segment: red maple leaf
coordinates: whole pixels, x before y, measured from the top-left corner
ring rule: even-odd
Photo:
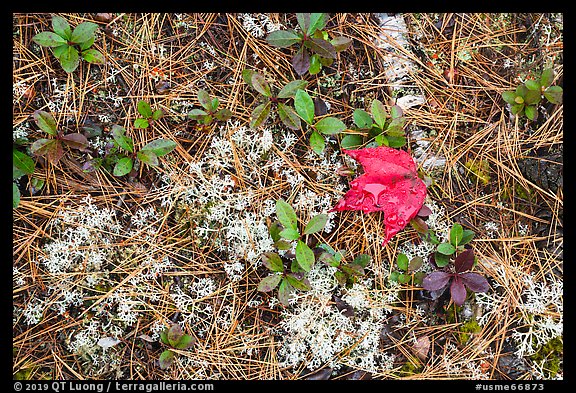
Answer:
[[[426,184],[418,177],[416,164],[410,155],[404,151],[384,146],[354,150],[341,150],[360,163],[364,170],[363,174],[350,182],[350,189],[331,211],[360,210],[367,213],[383,210],[385,218],[385,238],[383,246],[397,233],[403,229],[411,219],[415,217],[423,205],[426,194]]]

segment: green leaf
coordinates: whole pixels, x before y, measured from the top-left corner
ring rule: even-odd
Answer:
[[[98,28],[97,24],[90,22],[83,22],[76,27],[72,32],[70,41],[78,44],[87,41],[93,37],[95,32]]]
[[[336,51],[333,45],[329,42],[319,38],[311,38],[307,43],[311,50],[323,58],[327,58],[334,59],[336,58]]]
[[[152,115],[152,119],[155,120],[155,121],[160,119],[163,115],[164,114],[162,110],[161,109],[157,109],[159,110],[154,111]]]
[[[19,178],[25,175],[26,174],[14,165],[13,166],[13,175],[12,180],[14,180]]]
[[[362,268],[366,268],[369,263],[370,263],[371,259],[371,258],[369,255],[365,254],[361,254],[357,256],[356,257],[352,263],[356,265],[358,265],[362,267]]]
[[[69,46],[67,44],[63,44],[65,45],[62,45],[52,48],[54,56],[60,61],[60,57],[66,52]]]
[[[345,265],[342,265],[341,268],[346,274],[353,276],[361,276],[365,274],[363,267],[359,265],[355,264],[349,264]]]
[[[282,278],[282,275],[276,274],[272,274],[262,279],[258,285],[257,290],[261,292],[269,292],[276,288],[280,282]]]
[[[280,236],[285,239],[290,240],[297,240],[300,238],[300,234],[299,231],[292,228],[285,228],[280,232]]]
[[[291,228],[297,231],[299,226],[297,224],[298,220],[296,214],[293,209],[285,200],[279,199],[276,203],[276,212],[278,219],[282,225],[286,228]]]
[[[134,151],[132,138],[127,137],[125,134],[126,130],[122,127],[118,125],[113,125],[111,132],[114,139],[121,148],[129,152],[133,153]]]
[[[435,262],[438,267],[444,267],[448,265],[450,261],[450,257],[447,255],[443,254],[439,252],[435,252],[434,257]]]
[[[250,123],[250,128],[256,128],[260,126],[268,117],[270,113],[271,103],[272,102],[268,101],[267,102],[259,105],[253,110],[252,115],[252,119]]]
[[[511,110],[512,114],[520,116],[522,116],[522,115],[524,111],[524,104],[517,104],[511,106]]]
[[[516,89],[515,91],[517,96],[524,98],[525,97],[528,90],[525,84],[520,84]]]
[[[312,13],[311,12],[310,17],[309,25],[305,33],[309,36],[313,34],[318,30],[322,30],[325,26],[328,20],[328,15],[325,13]]]
[[[300,240],[299,240],[297,244],[295,249],[296,259],[299,265],[304,271],[309,272],[311,268],[315,261],[314,253],[307,244]]]
[[[33,142],[30,148],[31,153],[37,155],[43,155],[47,153],[47,151],[53,148],[56,142],[56,140],[52,139],[48,139],[42,138]]]
[[[305,273],[305,270],[299,265],[297,260],[295,259],[293,259],[290,267],[291,272],[296,273]]]
[[[539,94],[541,91],[541,86],[539,81],[533,80],[526,80],[525,84],[528,89],[533,91],[537,91]]]
[[[543,71],[540,80],[541,85],[545,87],[546,87],[550,86],[553,82],[554,78],[554,72],[552,68],[548,68]]]
[[[226,108],[223,108],[219,110],[213,115],[220,121],[226,121],[230,119],[233,115],[233,114],[230,110]]]
[[[274,246],[279,250],[287,250],[291,249],[292,245],[291,242],[284,240],[283,241],[282,239],[275,242],[274,241]]]
[[[533,121],[535,121],[537,117],[538,113],[536,106],[532,105],[527,105],[525,108],[525,114],[527,118]]]
[[[346,125],[340,120],[334,117],[325,117],[317,122],[314,126],[316,130],[324,134],[329,135],[337,134],[347,129]]]
[[[319,257],[319,261],[320,261],[330,266],[337,267],[340,265],[340,261],[337,260],[333,255],[328,252],[322,252],[320,256]]]
[[[402,108],[398,105],[393,105],[390,110],[390,114],[392,119],[395,120],[403,119],[403,120],[402,121],[402,126],[404,125],[405,119],[404,120],[403,118],[403,112]],[[395,124],[394,121],[390,124]]]
[[[417,216],[410,220],[411,227],[412,226],[418,233],[422,234],[426,234],[428,231],[428,226],[425,221],[421,218]]]
[[[515,100],[516,96],[516,93],[512,91],[506,91],[502,93],[502,97],[504,100],[506,102],[512,105],[514,105],[516,104]]]
[[[184,334],[180,339],[174,346],[174,348],[184,350],[188,349],[192,347],[196,341],[194,337],[190,336],[191,335]]]
[[[199,89],[197,93],[197,97],[201,105],[207,110],[211,112],[216,108],[212,108],[212,101],[209,94],[206,90],[202,89]]]
[[[382,129],[384,129],[387,117],[387,113],[384,106],[381,101],[377,100],[379,99],[375,99],[372,101],[371,108],[372,116],[377,125]]]
[[[267,81],[266,81],[264,76],[258,73],[254,73],[251,80],[253,88],[259,92],[261,94],[267,97],[272,97],[272,95],[270,86]]]
[[[297,90],[294,100],[295,109],[300,117],[309,124],[311,125],[314,119],[314,104],[312,99],[308,93],[304,90]]]
[[[103,54],[98,51],[94,49],[90,49],[83,51],[81,55],[83,59],[90,63],[101,64],[103,64],[105,61]]]
[[[407,271],[412,272],[421,268],[423,264],[423,259],[417,255],[410,260]]]
[[[262,264],[270,270],[276,272],[283,272],[284,270],[284,266],[282,260],[278,254],[273,252],[267,252],[263,254],[261,258]]]
[[[59,60],[63,69],[69,73],[73,72],[79,65],[79,54],[77,50],[73,46],[68,46],[68,48],[60,55]]]
[[[147,119],[142,118],[138,118],[134,120],[134,125],[133,123],[134,128],[140,129],[144,129],[149,127],[149,123]]]
[[[399,269],[403,271],[407,271],[408,269],[409,262],[408,258],[405,254],[401,253],[399,253],[397,257],[397,261],[396,262]]]
[[[558,86],[550,86],[544,91],[544,95],[547,100],[551,103],[556,104],[562,104],[563,100],[563,91],[562,87]]]
[[[287,30],[277,30],[272,32],[266,37],[266,41],[271,45],[276,47],[283,48],[289,47],[292,45],[301,41],[302,37],[297,34],[294,30],[289,29]]]
[[[164,350],[161,354],[159,358],[159,364],[160,368],[164,370],[170,367],[174,361],[174,352],[169,350]]]
[[[312,288],[309,282],[306,278],[302,278],[300,279],[296,277],[292,274],[287,274],[285,278],[294,288],[303,291],[308,291]]]
[[[389,280],[394,282],[398,282],[398,277],[399,279],[400,272],[396,271],[392,271],[389,277]]]
[[[292,292],[293,288],[289,282],[285,279],[283,279],[280,283],[279,289],[278,292],[278,299],[280,303],[286,306],[290,305],[289,304],[290,294]]]
[[[471,230],[465,229],[464,231],[463,229],[463,234],[462,238],[460,242],[460,245],[464,245],[470,242],[475,235],[475,233]]]
[[[20,202],[20,192],[17,184],[15,183],[13,183],[13,208],[17,208]]]
[[[452,244],[448,243],[442,243],[437,246],[437,251],[442,254],[447,255],[452,255],[456,250],[454,246]]]
[[[270,236],[274,242],[276,242],[281,239],[280,238],[280,233],[283,228],[283,227],[279,221],[273,221],[269,226],[269,232]]]
[[[193,120],[199,121],[203,119],[208,113],[203,110],[199,109],[193,109],[188,113],[188,117]]]
[[[158,156],[152,151],[150,150],[141,150],[137,152],[137,158],[142,162],[149,165],[154,166],[158,166],[159,164]]]
[[[70,39],[71,37],[72,30],[68,22],[64,18],[57,15],[53,15],[52,18],[52,27],[55,33],[57,34],[66,40]]]
[[[386,138],[388,143],[388,146],[394,148],[399,148],[404,146],[407,142],[406,138],[402,136],[399,137],[397,136],[388,135]]]
[[[311,75],[315,75],[319,73],[322,67],[322,65],[320,61],[320,56],[317,54],[313,54],[310,58],[310,64],[308,70],[309,74]]]
[[[311,133],[310,140],[310,146],[312,147],[313,151],[319,155],[321,155],[324,150],[325,146],[325,140],[323,136],[315,130]]]
[[[450,243],[455,247],[456,247],[461,244],[461,243],[463,236],[463,228],[460,223],[455,223],[452,227],[449,234]]]
[[[165,344],[167,345],[171,345],[170,344],[167,337],[167,333],[168,329],[166,329],[160,332],[160,341]]]
[[[353,113],[354,124],[360,129],[369,129],[373,126],[373,121],[371,117],[365,110],[359,109],[355,109]]]
[[[378,146],[389,146],[388,138],[384,135],[382,134],[378,134],[374,139]]]
[[[302,31],[306,33],[307,32],[309,27],[310,27],[310,13],[296,13],[296,16],[298,25]]]
[[[349,149],[361,146],[363,143],[363,139],[361,135],[357,134],[348,134],[343,137],[340,144],[342,148],[347,149]]]
[[[338,283],[342,286],[343,286],[346,284],[347,280],[347,276],[344,272],[337,270],[334,274],[334,276]]]
[[[539,103],[541,100],[542,93],[538,90],[528,90],[525,95],[524,99],[526,104],[529,105],[533,105]]]
[[[278,94],[277,97],[280,98],[293,98],[298,90],[302,90],[306,88],[308,84],[308,81],[302,80],[294,80],[285,85]]]
[[[80,50],[83,51],[88,50],[94,43],[95,39],[94,35],[93,37],[84,42],[79,44]]]
[[[277,112],[282,122],[289,128],[293,130],[297,130],[300,129],[301,123],[300,119],[297,114],[293,108],[283,103],[278,103]]]
[[[56,121],[53,116],[49,113],[41,110],[36,110],[33,115],[34,120],[35,122],[41,130],[53,136],[57,135],[57,126]]]
[[[141,115],[146,119],[151,118],[153,113],[151,107],[149,103],[143,100],[139,100],[137,104],[137,109],[140,114]]]
[[[141,150],[150,150],[159,157],[163,156],[169,153],[177,147],[177,143],[169,139],[157,139],[150,142],[144,146]]]
[[[409,283],[411,281],[412,277],[410,274],[406,274],[402,273],[398,275],[398,282],[399,282],[403,284]]]
[[[250,69],[244,69],[242,72],[242,77],[245,83],[249,85],[250,87],[254,87],[252,85],[252,77],[254,74],[256,72]]]
[[[132,158],[128,157],[124,157],[117,162],[113,170],[113,172],[114,176],[118,176],[119,177],[127,174],[131,172],[133,167],[133,163]]]
[[[351,38],[340,36],[338,36],[331,40],[331,43],[334,47],[337,52],[339,52],[343,51],[347,49],[351,46],[352,42]]]
[[[328,215],[326,214],[320,214],[315,216],[309,221],[304,230],[304,234],[306,235],[315,233],[322,230],[326,224],[326,223],[328,219]]]
[[[67,43],[66,39],[57,34],[53,32],[42,32],[35,35],[32,40],[36,43],[42,46],[49,47],[56,47],[61,46]]]

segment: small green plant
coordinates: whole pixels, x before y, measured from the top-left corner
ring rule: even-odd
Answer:
[[[251,118],[250,127],[254,128],[259,126],[265,122],[268,118],[272,109],[274,109],[284,124],[289,128],[295,130],[300,129],[300,119],[293,108],[287,101],[293,99],[297,91],[306,87],[309,82],[302,80],[294,80],[283,86],[276,94],[272,89],[262,74],[246,68],[242,73],[242,77],[246,83],[260,93],[262,102],[253,110]]]
[[[25,175],[32,175],[34,171],[35,167],[35,163],[30,156],[13,146],[13,208],[17,208],[20,202],[21,194],[18,185],[16,181]]]
[[[464,251],[464,246],[472,240],[475,234],[472,230],[467,229],[463,229],[462,225],[458,223],[455,223],[450,230],[448,242],[442,242],[437,245],[435,253],[433,255],[433,259],[436,266],[441,268],[447,266],[450,262],[451,257],[455,256],[457,251],[459,252]]]
[[[197,92],[197,97],[204,110],[200,109],[192,109],[188,115],[189,118],[196,121],[200,124],[207,126],[211,125],[214,119],[221,121],[226,121],[232,117],[232,113],[228,108],[223,108],[218,110],[219,102],[218,98],[211,98],[208,92],[202,89]]]
[[[319,246],[323,251],[318,259],[326,264],[326,265],[334,267],[338,270],[334,271],[334,276],[340,285],[350,289],[358,279],[366,274],[364,270],[367,267],[371,259],[369,255],[365,254],[361,254],[355,257],[352,262],[347,263],[343,263],[343,259],[345,250],[341,250],[337,252],[330,246],[324,243]]]
[[[66,153],[65,146],[71,149],[76,149],[82,151],[86,151],[88,144],[87,138],[82,133],[72,133],[66,134],[62,131],[58,131],[56,120],[50,113],[40,110],[36,110],[33,115],[34,120],[40,129],[54,138],[42,138],[33,142],[30,148],[31,153],[40,156],[45,156],[51,163],[56,164]]]
[[[146,101],[140,100],[137,104],[137,109],[139,113],[142,117],[134,119],[134,127],[138,129],[143,129],[147,128],[152,125],[155,121],[159,120],[163,115],[163,111],[160,109],[153,111],[150,105]]]
[[[183,333],[182,329],[179,324],[173,324],[170,328],[166,328],[163,332],[160,333],[160,341],[164,344],[170,347],[162,352],[159,358],[159,364],[161,369],[166,369],[171,366],[175,358],[175,352],[171,349],[185,350],[191,348],[196,341],[194,337]]]
[[[262,255],[262,263],[273,273],[263,279],[258,286],[258,291],[269,292],[279,286],[278,299],[283,305],[288,305],[290,293],[294,290],[308,291],[310,286],[305,274],[310,271],[316,260],[315,253],[301,237],[316,233],[322,230],[326,224],[328,218],[327,214],[320,214],[313,217],[305,226],[301,234],[298,224],[298,218],[292,207],[285,201],[281,199],[276,202],[276,212],[278,220],[269,226],[269,231],[272,239],[278,249],[287,250],[291,248],[293,241],[297,241],[295,248],[295,257],[290,263],[290,270],[286,270],[283,259],[276,253],[268,252]]]
[[[538,114],[538,105],[544,96],[551,104],[561,104],[563,99],[563,89],[559,86],[552,86],[554,79],[554,72],[552,68],[548,68],[543,71],[539,79],[530,79],[521,84],[513,91],[506,91],[502,93],[502,97],[507,103],[511,105],[511,112],[521,118],[524,114],[529,120],[536,121]]]
[[[157,139],[150,142],[137,151],[134,147],[133,139],[127,136],[125,128],[118,125],[113,125],[111,132],[114,142],[107,146],[104,157],[97,157],[90,160],[83,165],[83,171],[90,172],[97,170],[102,167],[109,171],[113,167],[112,173],[116,176],[123,176],[137,170],[138,166],[140,162],[151,166],[159,166],[159,158],[171,152],[177,145],[174,141],[167,139]]]
[[[392,272],[389,277],[390,281],[406,284],[412,282],[418,285],[422,285],[422,280],[426,274],[423,272],[417,272],[417,270],[421,268],[423,264],[423,259],[418,256],[413,257],[410,261],[405,254],[399,253],[397,257],[396,263],[398,270]]]
[[[351,39],[341,36],[330,39],[327,32],[322,30],[326,25],[329,18],[327,13],[296,13],[298,25],[302,31],[296,31],[291,29],[285,30],[278,30],[270,33],[266,39],[270,45],[281,48],[286,48],[295,45],[299,45],[298,50],[291,60],[292,65],[294,69],[299,75],[304,75],[307,71],[312,75],[319,73],[322,67],[331,65],[336,57],[337,52],[345,51],[352,43]]]
[[[317,121],[315,121],[315,107],[314,102],[308,93],[304,90],[298,90],[295,95],[294,103],[297,114],[304,120],[306,125],[313,129],[310,138],[310,146],[312,147],[313,151],[320,155],[324,150],[326,143],[325,139],[323,135],[329,135],[327,136],[338,134],[347,129],[347,127],[342,121],[335,117],[330,116],[324,117]]]
[[[362,109],[356,109],[353,113],[353,118],[356,132],[352,134],[348,134],[341,139],[341,147],[347,149],[360,146],[367,141],[373,139],[376,145],[397,148],[403,147],[407,142],[404,129],[406,123],[406,119],[400,106],[394,104],[390,109],[389,114],[382,102],[377,99],[373,99],[371,106],[371,114]]]
[[[105,62],[104,56],[99,51],[91,48],[95,39],[95,33],[98,28],[97,24],[90,22],[84,22],[72,29],[68,22],[63,18],[53,14],[52,21],[52,25],[53,31],[44,31],[37,34],[31,40],[42,46],[52,48],[53,53],[60,63],[63,69],[69,73],[73,72],[78,66],[81,58],[90,63],[100,64]]]

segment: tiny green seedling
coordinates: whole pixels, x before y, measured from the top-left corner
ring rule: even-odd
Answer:
[[[62,131],[58,131],[56,121],[50,113],[40,110],[36,110],[33,115],[34,120],[40,129],[54,138],[41,138],[32,143],[29,151],[38,156],[45,156],[51,163],[56,164],[66,153],[65,146],[72,149],[76,149],[82,151],[86,151],[88,144],[87,138],[82,133],[74,133],[66,134]]]
[[[143,129],[147,128],[163,116],[163,111],[160,109],[153,111],[150,105],[146,101],[140,100],[137,104],[137,109],[139,113],[142,117],[134,119],[134,127],[138,129]]]
[[[563,89],[559,86],[551,86],[554,79],[554,72],[552,68],[548,68],[543,71],[539,79],[530,79],[520,85],[513,91],[506,91],[502,93],[502,97],[507,103],[511,105],[510,111],[521,118],[524,114],[529,120],[536,121],[538,114],[538,106],[544,96],[551,104],[561,104],[563,99]]]
[[[353,114],[353,118],[356,129],[355,133],[344,136],[341,141],[341,147],[347,149],[360,146],[368,140],[373,138],[375,143],[379,146],[386,146],[396,148],[403,147],[407,142],[404,129],[406,123],[406,119],[400,106],[394,104],[390,109],[390,114],[380,100],[374,99],[371,105],[371,114],[362,109],[356,109]]]
[[[320,214],[313,217],[305,226],[301,234],[298,224],[298,218],[292,207],[285,201],[281,199],[276,202],[276,212],[278,220],[272,223],[269,227],[270,235],[276,247],[281,250],[291,249],[293,241],[297,241],[295,248],[295,257],[291,262],[289,271],[285,270],[284,263],[278,254],[271,252],[263,254],[262,262],[273,274],[266,277],[259,283],[258,290],[264,292],[269,292],[279,286],[278,297],[282,304],[288,305],[290,293],[294,290],[308,291],[310,286],[305,274],[310,271],[316,260],[314,252],[301,237],[320,232],[325,226],[329,216],[325,214]]]
[[[337,252],[330,246],[324,243],[319,246],[323,251],[318,259],[329,266],[335,267],[337,269],[334,273],[334,277],[340,285],[350,289],[359,277],[365,276],[365,268],[367,267],[371,260],[370,256],[366,254],[361,254],[355,257],[353,261],[349,263],[343,263],[344,249]]]
[[[46,31],[36,34],[31,40],[42,46],[52,48],[53,53],[60,63],[63,69],[69,73],[73,72],[78,66],[81,58],[90,63],[102,64],[105,60],[103,55],[95,49],[91,48],[95,39],[95,33],[98,28],[97,24],[90,22],[84,22],[72,29],[68,22],[63,18],[53,14],[52,21],[53,31]]]
[[[295,130],[300,129],[300,120],[293,107],[287,102],[295,97],[296,92],[306,87],[309,82],[302,80],[295,80],[288,83],[284,86],[276,93],[271,87],[262,74],[246,68],[242,73],[243,80],[261,95],[261,103],[253,110],[251,118],[250,127],[255,128],[263,124],[270,116],[271,110],[275,110],[283,123],[289,128]]]
[[[304,75],[307,71],[312,75],[319,73],[323,66],[330,66],[336,58],[337,53],[345,50],[352,44],[352,40],[346,37],[340,36],[330,39],[327,32],[323,30],[329,19],[328,14],[324,13],[296,13],[298,25],[301,31],[296,31],[291,29],[285,30],[278,30],[270,33],[266,39],[270,45],[281,48],[286,48],[295,45],[299,45],[298,50],[291,60],[293,68],[300,75]]]
[[[191,348],[196,341],[194,337],[183,333],[182,329],[179,324],[173,324],[171,327],[166,329],[160,333],[160,341],[171,348],[163,351],[159,358],[159,364],[161,369],[166,369],[170,367],[174,361],[175,357],[175,353],[172,349],[184,350]]]
[[[313,129],[309,139],[313,151],[320,155],[324,150],[326,143],[325,139],[323,135],[329,136],[338,134],[347,129],[347,127],[342,121],[335,117],[330,116],[324,117],[317,121],[315,119],[315,107],[313,99],[310,96],[305,90],[298,90],[295,95],[294,103],[297,114],[303,119],[306,125]]]
[[[410,260],[408,258],[405,254],[399,252],[396,262],[398,270],[392,272],[389,277],[390,281],[399,282],[397,283],[406,284],[412,282],[415,284],[421,285],[422,281],[426,274],[423,272],[416,271],[421,268],[423,264],[423,260],[420,256],[416,256]]]
[[[118,125],[113,125],[111,132],[114,142],[108,149],[104,157],[96,157],[86,162],[83,166],[83,170],[87,172],[91,172],[103,167],[108,170],[113,166],[112,172],[114,176],[123,176],[134,171],[139,162],[152,166],[159,166],[159,158],[171,152],[177,145],[174,141],[167,139],[157,139],[150,142],[137,151],[134,147],[133,139],[127,136],[125,128]]]
[[[433,260],[436,266],[440,267],[444,267],[448,265],[452,256],[458,251],[460,252],[464,250],[464,246],[472,240],[475,234],[472,230],[465,229],[458,223],[454,223],[450,231],[448,242],[444,242],[437,244],[436,250],[433,255]]]
[[[188,115],[189,118],[196,121],[200,124],[207,126],[211,125],[214,119],[221,121],[228,121],[232,116],[232,112],[226,108],[218,109],[219,103],[218,98],[211,98],[206,90],[201,89],[198,91],[197,98],[204,109],[193,109]]]

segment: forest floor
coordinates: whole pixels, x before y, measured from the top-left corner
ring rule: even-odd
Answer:
[[[555,85],[563,85],[563,14],[331,14],[324,29],[330,37],[349,37],[353,44],[317,73],[298,76],[290,63],[296,47],[276,48],[265,40],[273,30],[298,29],[296,14],[167,14],[59,14],[74,27],[85,21],[99,24],[93,47],[105,55],[103,65],[81,61],[75,72],[65,72],[51,49],[37,45],[31,37],[52,29],[51,14],[13,14],[13,147],[35,159],[34,172],[15,179],[21,198],[13,213],[13,374],[15,379],[230,379],[489,379],[563,379],[563,105],[540,101],[536,120],[513,115],[501,95],[552,67]],[[344,135],[355,133],[354,109],[370,110],[374,100],[402,106],[408,143],[401,148],[413,156],[428,187],[425,204],[432,211],[425,222],[444,243],[454,222],[475,233],[470,245],[478,260],[473,270],[487,278],[491,288],[485,293],[469,293],[463,306],[455,306],[448,291],[435,299],[415,281],[394,282],[398,253],[425,258],[419,272],[433,271],[427,257],[435,249],[410,224],[383,247],[384,212],[330,211],[348,190],[351,179],[341,167],[362,171],[341,150]],[[262,263],[263,252],[278,252],[268,230],[276,218],[275,202],[281,198],[290,203],[303,225],[319,213],[329,215],[324,229],[307,237],[311,247],[324,242],[342,253],[344,262],[366,253],[371,259],[352,287],[338,285],[333,268],[317,260],[308,274],[311,290],[294,292],[288,304],[278,302],[278,291],[260,292],[257,285],[270,273]],[[242,78],[245,68],[261,73],[275,91],[296,78],[308,81],[306,91],[324,106],[324,113],[342,119],[348,130],[326,137],[326,147],[320,155],[310,148],[310,128],[289,129],[275,113],[258,127],[250,127],[251,115],[262,96]],[[159,159],[159,166],[141,165],[130,174],[115,177],[110,168],[88,172],[81,169],[88,160],[104,155],[116,126],[123,126],[137,149],[158,138],[176,142],[176,148]],[[38,109],[51,113],[63,133],[83,133],[89,140],[88,150],[69,149],[56,164],[30,152],[32,142],[48,137],[32,118]],[[231,110],[231,119],[201,126],[187,115],[202,106],[197,94],[201,88],[219,100],[219,107]],[[190,348],[175,349],[161,340],[162,333],[175,324],[194,340]],[[133,127],[141,100],[164,114],[146,128]],[[171,357],[171,364],[161,362],[161,355]],[[286,262],[294,249],[281,253]],[[384,19],[397,23],[387,29]]]

